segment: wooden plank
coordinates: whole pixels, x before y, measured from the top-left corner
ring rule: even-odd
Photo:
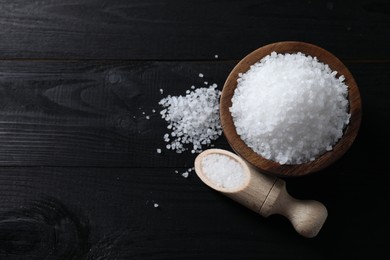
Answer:
[[[390,216],[382,211],[383,203],[381,199],[373,200],[369,194],[377,198],[388,199],[386,184],[374,176],[370,178],[363,176],[351,179],[336,172],[334,178],[318,175],[287,182],[287,189],[300,199],[319,199],[328,207],[329,217],[316,239],[306,239],[298,235],[286,219],[279,216],[262,217],[209,188],[200,181],[194,173],[187,179],[166,169],[93,168],[35,167],[10,167],[0,170],[0,257],[7,259],[41,259],[49,256],[53,259],[110,259],[102,256],[142,259],[198,259],[212,256],[216,259],[256,259],[260,256],[267,259],[291,259],[291,255],[300,259],[326,259],[337,256],[358,256],[363,253],[381,254],[386,247],[379,234],[385,235],[386,231],[382,228]],[[370,205],[370,210],[362,210],[363,205]],[[360,192],[362,182],[364,180],[364,192]]]
[[[184,63],[172,62],[121,62],[111,63],[89,62],[85,63],[75,62],[9,62],[1,62],[0,95],[0,158],[1,165],[49,165],[64,166],[83,165],[153,167],[171,167],[187,165],[187,160],[191,159],[188,167],[192,167],[192,161],[194,157],[190,152],[180,155],[165,149],[166,144],[163,139],[164,134],[169,132],[166,124],[159,113],[162,108],[157,103],[167,95],[183,95],[193,85],[204,88],[206,79],[211,84],[215,82],[221,87],[234,62],[215,62],[211,63],[201,62]],[[222,139],[214,144],[226,147]],[[162,154],[157,153],[158,148],[162,149]],[[200,78],[198,73],[203,73],[204,77]],[[163,95],[159,89],[163,89]]]
[[[368,3],[364,0],[353,0],[338,2],[330,2],[317,0],[307,1],[280,1],[276,4],[272,1],[247,0],[238,2],[213,0],[191,1],[149,0],[141,1],[108,1],[90,0],[82,1],[72,0],[68,1],[52,0],[32,1],[28,3],[22,0],[2,0],[0,11],[0,59],[98,59],[167,60],[177,59],[182,60],[213,60],[216,53],[223,60],[239,59],[256,48],[277,41],[291,40],[304,41],[318,45],[344,59],[390,59],[388,31],[390,30],[389,4],[377,2]]]
[[[0,166],[39,166],[43,165],[60,166],[146,167],[192,167],[195,155],[189,153],[179,154],[166,150],[163,135],[168,132],[167,125],[160,115],[158,101],[169,94],[176,95],[183,94],[194,84],[199,87],[204,86],[204,81],[216,82],[221,90],[225,79],[236,62],[126,62],[30,62],[2,61],[0,65]],[[390,104],[387,100],[387,84],[390,76],[382,72],[390,69],[390,63],[352,63],[347,64],[356,80],[361,92],[363,107],[362,127],[355,142],[345,156],[345,167],[350,168],[369,167],[350,162],[365,160],[382,172],[385,168],[381,161],[386,160],[386,154],[367,153],[363,151],[383,150],[390,142],[382,123],[390,113]],[[220,148],[229,149],[226,139],[222,137],[213,143]],[[205,74],[204,78],[197,77],[200,72]],[[158,148],[162,148],[162,154],[157,153]],[[162,95],[160,89],[165,90]],[[150,119],[145,119],[148,114]]]

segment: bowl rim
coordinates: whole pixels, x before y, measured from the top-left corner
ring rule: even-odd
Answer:
[[[304,176],[322,170],[337,161],[350,147],[356,138],[361,122],[361,99],[359,90],[355,80],[348,68],[334,55],[328,51],[316,45],[310,43],[297,41],[283,41],[269,44],[261,47],[253,51],[240,60],[228,75],[223,87],[220,100],[220,112],[221,124],[224,135],[232,149],[239,155],[261,172],[282,177],[295,177]],[[247,146],[237,133],[234,124],[229,108],[232,106],[232,98],[236,87],[239,74],[248,71],[251,65],[259,61],[264,57],[274,51],[278,53],[296,53],[300,52],[313,57],[317,57],[318,61],[322,62],[328,65],[332,71],[337,71],[337,77],[343,75],[345,78],[344,82],[348,87],[349,112],[351,115],[349,123],[344,130],[344,134],[333,147],[333,150],[326,152],[318,157],[313,161],[307,163],[292,165],[282,165],[274,161],[266,159]]]

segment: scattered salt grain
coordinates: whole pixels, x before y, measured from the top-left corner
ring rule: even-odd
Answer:
[[[159,204],[158,203],[154,203],[153,207],[154,205],[154,209],[155,208],[159,207]]]
[[[237,132],[243,141],[257,153],[266,158],[282,164],[299,164],[311,161],[332,148],[343,135],[343,130],[349,122],[350,115],[348,111],[349,104],[347,99],[348,88],[344,83],[344,76],[336,77],[337,72],[330,69],[328,65],[318,61],[316,57],[307,56],[301,53],[289,54],[278,54],[274,52],[255,64],[245,73],[239,75],[237,87],[234,93],[230,109]]]
[[[200,73],[199,72],[199,77],[202,78],[204,77],[204,74]]]
[[[208,85],[208,82],[206,81],[203,82],[205,83],[203,84]]]
[[[163,94],[164,90],[163,92],[163,89],[160,89],[160,93]]]
[[[162,154],[160,153],[162,152],[160,148],[158,148],[157,151],[158,154]]]
[[[216,54],[214,56],[215,59],[218,59],[219,56]]]
[[[178,154],[188,150],[188,146],[191,146],[193,153],[198,153],[202,152],[204,146],[208,146],[222,134],[222,128],[220,124],[219,113],[219,98],[221,93],[217,88],[217,83],[205,88],[199,88],[192,91],[187,91],[186,96],[168,96],[160,100],[159,104],[165,108],[160,113],[162,117],[168,124],[167,128],[172,132],[164,134],[164,141],[168,143],[167,149],[175,150]]]
[[[230,189],[239,187],[243,185],[247,177],[241,164],[228,156],[221,154],[209,154],[202,159],[201,164],[203,174],[214,184],[219,187],[226,188]]]
[[[182,175],[184,178],[188,178],[189,176],[189,172],[185,171],[187,172],[182,173]]]

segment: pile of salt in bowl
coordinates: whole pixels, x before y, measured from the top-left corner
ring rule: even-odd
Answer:
[[[321,62],[314,57],[300,53],[286,54],[280,54],[273,52],[251,66],[248,71],[239,75],[238,83],[233,96],[230,110],[237,133],[246,144],[255,152],[267,159],[283,164],[300,164],[312,161],[324,153],[333,149],[333,147],[342,136],[344,130],[350,119],[348,98],[348,88],[344,82],[344,76],[337,77],[337,72],[330,69],[328,65]]]

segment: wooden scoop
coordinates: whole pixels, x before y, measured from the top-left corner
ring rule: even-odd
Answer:
[[[273,176],[260,173],[256,169],[234,153],[225,150],[217,149],[208,149],[197,156],[195,163],[195,171],[201,180],[210,187],[220,192],[241,204],[265,217],[274,214],[280,214],[288,218],[297,232],[304,237],[311,238],[317,235],[324,223],[327,217],[327,210],[323,204],[317,201],[311,200],[298,200],[292,197],[287,193],[285,183],[282,179]],[[227,156],[236,161],[243,167],[246,178],[247,178],[241,186],[230,188],[221,187],[212,182],[204,173],[202,167],[202,162],[203,158],[211,154],[218,154]]]

